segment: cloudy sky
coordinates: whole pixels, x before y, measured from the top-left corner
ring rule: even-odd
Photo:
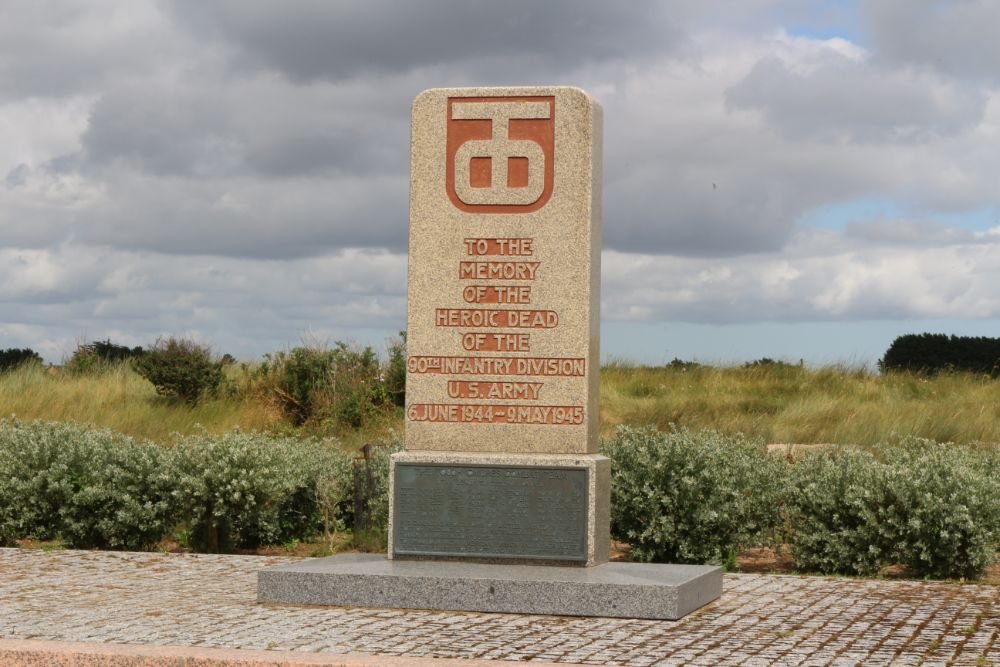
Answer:
[[[382,344],[405,323],[409,111],[412,100],[425,87],[563,83],[586,88],[605,108],[605,149],[602,356],[659,364],[674,357],[731,363],[766,356],[817,363],[874,361],[898,334],[923,331],[1000,336],[1000,5],[992,0],[746,1],[466,0],[383,1],[141,0],[5,0],[0,7],[0,348],[30,346],[57,363],[81,341],[99,339],[144,346],[163,334],[186,335],[247,360],[310,339]]]

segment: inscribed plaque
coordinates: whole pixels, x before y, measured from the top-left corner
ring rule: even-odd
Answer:
[[[420,465],[397,463],[395,467],[393,519],[393,551],[395,555],[447,556],[578,561],[587,561],[587,471],[583,469],[511,466],[443,465]]]

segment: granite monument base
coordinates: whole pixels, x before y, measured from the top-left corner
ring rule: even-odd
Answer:
[[[393,454],[390,474],[389,559],[452,558],[483,561],[554,563],[594,566],[608,561],[610,513],[610,459],[598,454],[543,454],[407,451]]]
[[[507,565],[438,561],[390,560],[381,554],[343,554],[268,568],[258,573],[258,602],[267,603],[490,612],[676,620],[718,598],[722,590],[722,569],[710,566],[610,562],[592,567],[567,567],[536,565]]]

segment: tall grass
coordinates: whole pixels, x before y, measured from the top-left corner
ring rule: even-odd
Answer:
[[[75,374],[35,365],[23,365],[12,371],[0,374],[0,415],[15,415],[23,420],[37,419],[88,423],[133,436],[163,441],[170,439],[173,433],[190,434],[204,427],[209,433],[223,434],[237,427],[247,430],[268,430],[280,426],[282,417],[265,403],[250,396],[226,396],[205,400],[192,407],[180,401],[157,395],[153,385],[134,372],[127,363],[107,365],[93,373]]]
[[[863,368],[836,366],[814,369],[795,366],[763,365],[746,368],[725,368],[693,365],[686,367],[641,367],[616,362],[601,369],[601,434],[609,438],[618,424],[664,428],[672,424],[695,429],[710,428],[725,434],[739,433],[771,443],[826,443],[870,445],[911,435],[943,442],[1000,442],[1000,380],[960,373],[924,377],[905,373],[880,375]],[[173,433],[190,434],[202,429],[219,434],[239,428],[336,437],[352,450],[367,442],[388,440],[390,431],[402,431],[402,412],[399,408],[382,411],[359,431],[329,419],[295,428],[245,366],[229,366],[222,396],[192,406],[156,395],[154,388],[126,365],[111,365],[98,374],[76,375],[31,365],[0,374],[0,416],[15,414],[21,419],[70,420],[106,427],[135,437],[168,440]]]
[[[609,436],[616,424],[651,425],[661,428],[674,424],[694,429],[711,428],[724,433],[741,433],[773,443],[828,443],[870,445],[912,435],[944,442],[1000,442],[1000,381],[966,373],[939,374],[930,378],[908,373],[876,374],[864,368],[834,366],[818,369],[781,365],[726,368],[692,365],[686,368],[664,367],[634,367],[616,362],[601,369],[601,434]]]
[[[136,373],[128,362],[104,364],[88,373],[77,373],[31,364],[0,374],[0,416],[14,415],[23,420],[73,421],[108,428],[127,435],[159,441],[170,441],[177,435],[188,435],[204,432],[221,435],[237,428],[247,431],[264,431],[338,438],[347,449],[357,449],[366,443],[392,440],[392,432],[402,430],[402,411],[398,407],[373,416],[361,430],[330,420],[312,422],[300,427],[293,426],[272,393],[254,373],[252,365],[240,364],[227,366],[220,396],[204,399],[192,406],[180,400],[157,395],[153,385]]]

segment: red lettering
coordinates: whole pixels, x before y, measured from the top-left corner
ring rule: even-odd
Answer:
[[[407,409],[407,418],[411,421],[444,422],[478,424],[516,424],[566,426],[578,426],[584,423],[586,416],[584,408],[579,406],[514,405],[501,404],[414,404]],[[461,391],[457,386],[449,391]]]
[[[531,256],[533,252],[533,238],[465,238],[464,242],[467,256]]]
[[[435,325],[445,327],[461,326],[471,328],[521,328],[542,329],[555,328],[558,324],[558,316],[555,311],[529,310],[454,309],[445,308],[436,308],[435,313]]]
[[[580,377],[586,376],[586,358],[516,357],[462,356],[431,356],[413,355],[407,361],[408,372],[418,374],[522,376]]]

